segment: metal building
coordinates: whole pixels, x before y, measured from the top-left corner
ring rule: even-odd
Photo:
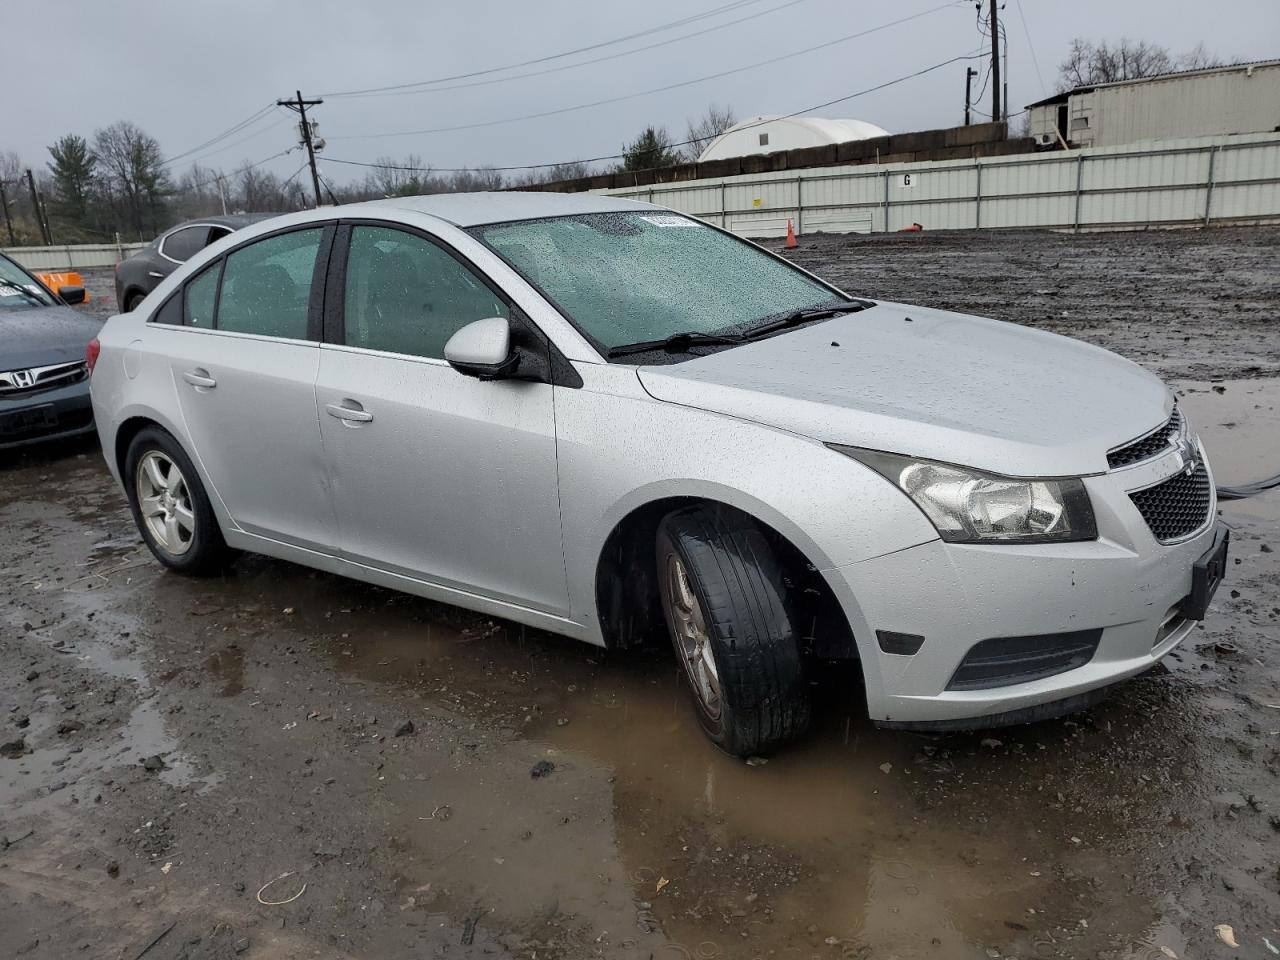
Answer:
[[[1029,134],[1042,146],[1102,147],[1156,140],[1280,131],[1280,59],[1220,67],[1179,72],[1146,78],[1079,87],[1029,105]]]
[[[705,162],[889,136],[888,131],[871,123],[850,119],[827,119],[812,117],[772,116],[757,116],[736,124],[710,142],[697,159],[699,163]]]

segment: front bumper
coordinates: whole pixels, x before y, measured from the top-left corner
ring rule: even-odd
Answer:
[[[1128,495],[1172,474],[1177,465],[1167,457],[1085,480],[1098,522],[1099,538],[1093,542],[1031,545],[955,545],[936,540],[898,552],[825,571],[858,640],[871,719],[889,725],[930,726],[951,729],[1030,721],[1087,705],[1101,689],[1151,668],[1195,628],[1184,601],[1193,593],[1193,566],[1214,545],[1216,505],[1212,497],[1204,526],[1177,544],[1159,544]],[[967,653],[984,639],[1073,633],[1101,630],[1096,650],[1088,662],[1052,676],[982,689],[947,689]],[[925,638],[915,654],[885,653],[876,641],[877,629]]]
[[[53,389],[0,400],[0,450],[14,449],[53,440],[73,438],[94,432],[94,419],[90,398],[89,381],[85,380]]]

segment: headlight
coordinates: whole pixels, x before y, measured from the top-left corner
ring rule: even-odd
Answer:
[[[931,461],[831,444],[831,448],[871,467],[904,491],[929,518],[944,541],[956,543],[1028,543],[1089,541],[1097,538],[1096,522],[1089,497],[1081,479],[1027,479],[1011,478]]]

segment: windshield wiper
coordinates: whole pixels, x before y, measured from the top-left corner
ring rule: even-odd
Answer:
[[[46,305],[42,299],[26,287],[4,277],[0,277],[0,285],[10,288],[17,291],[35,305],[44,306]]]
[[[610,359],[627,355],[662,350],[670,352],[682,352],[693,346],[735,344],[744,342],[746,337],[735,334],[718,334],[695,331],[682,331],[661,339],[642,341],[610,348],[606,355]]]
[[[868,308],[872,304],[864,301],[843,301],[836,303],[795,310],[781,316],[776,319],[749,330],[743,336],[747,340],[756,339],[803,323],[827,318]]]

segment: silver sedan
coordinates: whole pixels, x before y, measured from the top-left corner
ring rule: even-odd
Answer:
[[[235,549],[267,554],[620,649],[665,634],[673,644],[701,724],[715,744],[735,755],[759,754],[801,734],[810,719],[810,680],[825,661],[857,660],[869,717],[881,724],[935,729],[1023,722],[1081,707],[1110,685],[1153,666],[1202,619],[1225,564],[1226,532],[1215,524],[1215,489],[1201,446],[1166,386],[1134,364],[1097,348],[1025,327],[854,296],[731,234],[672,211],[604,196],[502,193],[397,199],[276,217],[219,240],[173,273],[134,312],[111,319],[102,331],[91,393],[104,454],[156,559],[180,573],[216,571]]]

